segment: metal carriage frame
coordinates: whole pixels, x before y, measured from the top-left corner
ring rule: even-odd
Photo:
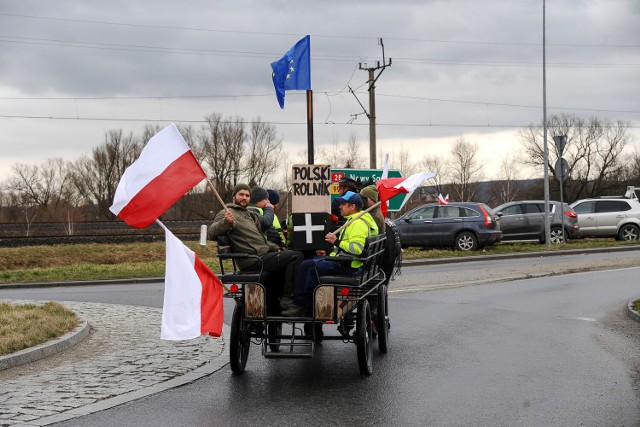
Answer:
[[[386,235],[382,234],[367,239],[363,252],[359,257],[345,255],[326,257],[331,260],[349,264],[356,259],[363,263],[356,276],[317,276],[319,284],[314,290],[311,316],[289,317],[280,315],[277,300],[268,297],[269,288],[274,286],[273,277],[261,269],[249,272],[238,270],[236,261],[240,259],[255,258],[261,266],[261,259],[254,255],[231,253],[219,237],[218,242],[221,271],[220,280],[231,288],[225,297],[235,299],[235,305],[231,323],[230,344],[230,363],[232,371],[236,373],[244,372],[251,344],[260,345],[262,354],[265,358],[307,358],[313,356],[314,346],[323,341],[340,341],[356,344],[359,370],[362,375],[370,375],[373,370],[373,344],[377,337],[379,352],[384,353],[388,352],[390,322],[387,298],[387,278],[381,267],[381,263],[385,248]],[[338,335],[324,335],[321,328],[325,325],[338,325]],[[223,260],[231,260],[233,268],[225,270]]]

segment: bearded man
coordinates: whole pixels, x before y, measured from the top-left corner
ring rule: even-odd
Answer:
[[[302,252],[284,249],[273,243],[266,240],[261,228],[260,219],[256,212],[247,209],[251,196],[251,188],[245,184],[239,184],[234,187],[232,195],[232,202],[227,204],[225,209],[221,210],[215,217],[213,222],[208,229],[208,238],[215,239],[221,235],[228,235],[231,249],[235,253],[244,253],[258,256],[262,261],[263,271],[281,275],[283,282],[283,305],[287,306],[291,305],[291,299],[299,267],[304,257]],[[253,258],[237,259],[238,267],[244,271],[255,271],[260,270],[260,261]]]

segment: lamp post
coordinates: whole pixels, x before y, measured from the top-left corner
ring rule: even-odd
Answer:
[[[544,202],[545,214],[544,218],[545,234],[545,240],[547,249],[551,249],[550,234],[550,220],[549,215],[550,211],[549,206],[549,190],[548,163],[549,159],[547,138],[547,124],[546,101],[546,25],[545,16],[546,2],[543,0],[543,136],[544,158]]]

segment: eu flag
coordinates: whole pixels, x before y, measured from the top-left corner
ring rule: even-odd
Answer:
[[[311,90],[310,65],[310,36],[308,35],[299,41],[279,60],[271,63],[272,71],[272,77],[278,102],[281,108],[284,108],[284,103],[285,91],[290,90]]]

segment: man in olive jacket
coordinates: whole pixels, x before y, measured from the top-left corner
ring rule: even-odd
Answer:
[[[283,292],[284,305],[290,305],[295,281],[300,264],[304,258],[301,252],[281,248],[277,245],[266,240],[262,232],[259,218],[257,214],[247,209],[251,195],[249,186],[245,184],[237,184],[233,191],[232,203],[228,203],[225,208],[217,214],[208,230],[209,238],[214,239],[221,235],[228,235],[232,252],[243,253],[259,256],[262,260],[264,271],[281,275],[284,283]],[[255,271],[260,269],[260,261],[250,258],[238,261],[239,268],[246,271]]]

